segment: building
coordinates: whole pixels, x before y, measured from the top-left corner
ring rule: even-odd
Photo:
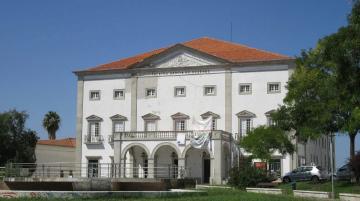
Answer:
[[[62,177],[66,176],[71,175],[75,168],[76,144],[76,138],[63,138],[65,139],[49,140],[38,140],[35,150],[36,160],[36,173],[32,176],[44,176],[48,177],[55,176],[62,176]]]
[[[286,92],[285,86],[294,68],[294,58],[229,42],[205,37],[163,48],[88,69],[74,72],[78,76],[77,87],[77,140],[76,161],[87,165],[87,171],[81,173],[82,176],[112,176],[124,178],[192,177],[203,183],[222,184],[228,177],[228,171],[237,161],[238,155],[249,155],[234,145],[252,128],[272,123],[269,114],[281,104]],[[191,146],[191,142],[199,131],[194,131],[194,120],[206,119],[212,116],[212,127],[208,134],[211,138],[207,149],[197,149]],[[268,164],[269,168],[283,174],[299,166],[299,154],[287,155],[274,154],[273,164]],[[325,153],[313,152],[318,158],[327,157]],[[98,171],[106,165],[108,170]]]

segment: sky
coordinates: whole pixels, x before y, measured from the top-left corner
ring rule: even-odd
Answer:
[[[351,0],[278,0],[274,1],[264,0],[196,0],[139,1],[135,0],[124,1],[112,0],[103,1],[97,0],[74,0],[54,1],[36,0],[32,1],[0,0],[0,112],[15,109],[28,112],[29,116],[26,127],[36,130],[40,138],[47,139],[47,134],[41,124],[45,113],[51,110],[55,111],[61,116],[62,122],[57,134],[58,138],[75,136],[76,116],[76,76],[71,72],[84,69],[154,49],[205,36],[228,40],[250,46],[291,56],[298,56],[301,50],[314,47],[318,39],[334,32],[340,27],[346,25],[346,18],[351,9]],[[336,138],[336,156],[337,166],[342,165],[349,155],[349,140],[345,135]],[[358,135],[356,149],[360,149],[360,139]],[[232,38],[230,29],[232,23]]]

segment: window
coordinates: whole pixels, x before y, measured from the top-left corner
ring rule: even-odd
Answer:
[[[178,131],[185,131],[186,129],[186,120],[175,120],[175,130]]]
[[[156,131],[157,129],[156,122],[154,119],[153,121],[147,120],[149,121],[145,121],[145,131]]]
[[[156,97],[156,89],[154,88],[148,88],[147,90],[146,88],[145,95],[145,96],[149,98],[153,98]]]
[[[125,98],[125,94],[123,89],[115,89],[113,94],[113,98],[116,100],[123,99]]]
[[[98,122],[90,122],[89,125],[89,135],[93,137],[93,136],[96,137],[100,135],[100,123]]]
[[[89,96],[90,100],[100,100],[100,91],[98,90],[96,91],[90,91],[90,92]]]
[[[272,83],[268,83],[268,93],[280,93],[281,91],[280,87],[280,83],[278,82],[274,82]]]
[[[125,130],[125,122],[123,121],[113,121],[113,131],[116,132],[124,132]]]
[[[252,84],[248,83],[243,83],[245,84],[239,84],[239,94],[243,95],[244,94],[251,94],[252,92]]]
[[[186,88],[184,87],[175,87],[174,92],[174,96],[177,97],[185,97],[186,95]]]
[[[251,131],[252,125],[252,119],[250,118],[246,118],[248,119],[240,119],[240,138],[244,137],[245,135]]]
[[[204,89],[204,95],[207,96],[215,96],[216,94],[216,86],[205,86]]]
[[[275,123],[271,117],[269,116],[267,116],[267,126],[274,126],[275,124]]]

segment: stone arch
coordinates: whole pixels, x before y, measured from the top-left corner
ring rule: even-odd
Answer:
[[[181,155],[181,158],[185,158],[186,156],[186,152],[191,148],[192,148],[191,144],[190,144],[186,146]],[[206,150],[209,154],[211,159],[212,158],[214,157],[212,152],[210,150]]]
[[[129,144],[123,149],[121,153],[121,157],[122,159],[126,157],[125,156],[126,153],[131,147],[138,146],[145,150],[145,151],[148,157],[149,155],[150,157],[150,152],[148,148],[143,144],[139,143],[133,143]]]
[[[161,143],[157,145],[156,146],[153,150],[150,156],[150,158],[152,158],[153,159],[155,155],[157,150],[162,147],[165,146],[169,146],[173,148],[176,152],[178,156],[178,158],[183,158],[180,156],[182,156],[181,152],[177,146],[175,144],[167,142],[162,142],[164,143]]]

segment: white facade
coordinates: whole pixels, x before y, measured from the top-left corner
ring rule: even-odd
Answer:
[[[281,103],[287,92],[285,87],[293,68],[293,61],[263,62],[235,65],[225,65],[219,61],[181,48],[153,60],[150,65],[143,67],[138,67],[132,70],[116,71],[109,73],[97,73],[79,74],[78,89],[78,136],[80,143],[77,151],[82,163],[86,164],[90,159],[96,159],[101,163],[122,163],[121,168],[124,172],[119,174],[124,177],[128,177],[133,174],[134,168],[146,165],[146,169],[138,168],[137,177],[143,177],[147,174],[151,177],[157,177],[155,172],[169,164],[173,164],[175,159],[178,167],[182,166],[186,167],[187,176],[197,178],[201,182],[207,182],[204,178],[204,163],[208,163],[205,159],[210,159],[210,183],[221,183],[227,179],[229,169],[236,161],[235,152],[232,146],[246,128],[240,126],[242,121],[246,127],[246,119],[250,119],[249,124],[252,128],[269,123],[266,113],[277,108]],[[192,130],[192,121],[202,119],[201,115],[208,112],[216,114],[216,123],[215,130],[221,131],[213,134],[214,139],[210,143],[211,148],[207,150],[197,150],[190,147],[190,138],[192,134],[188,133],[185,145],[178,145],[175,134]],[[298,166],[297,154],[283,156],[274,154],[274,159],[280,159],[281,167],[281,175]],[[99,135],[103,136],[103,140],[98,143],[86,143],[86,136],[92,133],[90,126],[90,122],[99,122]],[[124,125],[124,131],[128,133],[125,138],[113,134],[113,121],[110,117],[120,114]],[[187,117],[178,117],[186,122],[184,131],[174,132],[176,115],[178,113]],[[114,99],[114,90],[123,90],[125,96],[118,99]],[[244,93],[240,93],[240,85],[250,85],[249,90]],[[146,130],[156,130],[153,134],[161,137],[148,137]],[[327,152],[313,152],[319,158],[326,157]],[[176,96],[175,88],[185,88],[180,96]],[[93,96],[99,96],[99,100],[91,100],[92,91],[100,93]],[[211,94],[205,94],[205,87],[210,87]],[[155,122],[150,124],[145,129],[147,121]],[[232,134],[230,138],[223,137],[228,133]],[[177,155],[173,158],[169,155],[173,152]],[[170,174],[169,170],[164,169],[165,174]],[[176,176],[179,177],[180,172],[177,168]],[[269,91],[269,87],[277,90]]]

